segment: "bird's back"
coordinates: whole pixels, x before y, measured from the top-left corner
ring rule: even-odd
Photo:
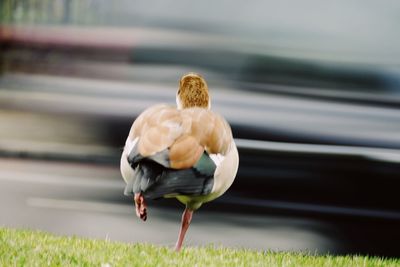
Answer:
[[[233,141],[231,130],[227,122],[220,116],[204,108],[190,108],[181,110],[165,105],[157,105],[146,110],[135,120],[129,133],[121,160],[121,172],[127,184],[125,194],[131,194],[142,192],[146,197],[155,198],[181,195],[198,196],[210,194],[213,188],[215,172],[220,162],[216,158],[222,158],[228,153]]]

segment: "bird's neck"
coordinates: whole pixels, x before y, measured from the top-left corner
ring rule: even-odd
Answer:
[[[196,103],[189,104],[185,103],[185,105],[183,104],[181,99],[177,95],[176,99],[177,109],[180,110],[196,107],[199,107],[210,110],[211,108],[211,103],[210,98],[208,102],[207,107],[201,106],[196,105]]]

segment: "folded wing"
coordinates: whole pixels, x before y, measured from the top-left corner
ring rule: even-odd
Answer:
[[[157,105],[148,109],[139,116],[133,124],[127,140],[125,150],[121,159],[121,171],[125,159],[134,172],[124,172],[133,177],[124,177],[128,183],[125,193],[130,194],[143,191],[147,197],[155,198],[164,196],[187,195],[201,195],[208,194],[212,188],[216,165],[211,156],[215,154],[225,155],[232,140],[231,130],[227,122],[220,116],[208,110],[200,108],[193,108],[180,110],[166,105]]]

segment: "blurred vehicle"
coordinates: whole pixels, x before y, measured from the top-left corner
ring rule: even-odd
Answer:
[[[261,2],[251,4],[227,1],[190,3],[183,1],[155,1],[154,6],[135,1],[122,1],[117,4],[107,1],[72,1],[64,0],[33,8],[38,15],[49,9],[62,10],[53,16],[26,24],[21,10],[28,7],[20,2],[5,1],[2,5],[16,11],[0,29],[3,74],[0,78],[1,109],[44,113],[76,123],[80,129],[54,141],[85,145],[88,141],[111,149],[89,150],[83,160],[98,160],[115,164],[125,135],[134,119],[145,107],[158,102],[173,102],[179,77],[190,70],[205,75],[215,101],[212,107],[229,119],[237,142],[241,159],[238,177],[229,194],[220,200],[221,206],[239,205],[242,211],[250,210],[345,220],[365,220],[375,225],[392,225],[400,222],[400,203],[397,193],[400,183],[400,77],[399,73],[400,41],[397,32],[398,18],[395,12],[400,6],[389,1],[376,7],[372,2],[360,2],[358,6],[342,1],[328,7],[330,12],[324,13],[326,3],[313,2],[276,4]],[[62,157],[63,151],[49,149],[47,155]],[[80,155],[65,151],[64,156],[70,159]],[[400,232],[391,232],[393,241],[400,238]],[[81,137],[83,131],[96,131],[90,136]],[[387,249],[396,253],[389,243]]]

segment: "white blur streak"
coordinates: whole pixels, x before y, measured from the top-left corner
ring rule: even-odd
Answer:
[[[103,179],[87,178],[75,176],[59,175],[53,173],[49,174],[41,173],[35,173],[20,171],[12,171],[2,170],[0,173],[0,180],[7,181],[26,183],[34,183],[49,184],[63,186],[90,187],[94,188],[115,189],[123,189],[125,185],[121,178],[120,181],[115,179],[105,180]]]
[[[75,200],[65,200],[61,199],[43,198],[31,197],[27,198],[26,202],[28,206],[38,208],[46,208],[59,209],[70,210],[85,211],[98,212],[109,213],[128,214],[132,214],[133,212],[132,206],[128,205],[114,204],[102,202],[89,201]]]
[[[400,163],[400,150],[395,149],[377,148],[364,147],[346,146],[329,145],[307,144],[288,143],[264,141],[253,140],[243,139],[234,139],[239,149],[245,149],[267,151],[279,151],[295,153],[325,154],[328,155],[339,155],[358,156],[380,161],[389,162]]]

